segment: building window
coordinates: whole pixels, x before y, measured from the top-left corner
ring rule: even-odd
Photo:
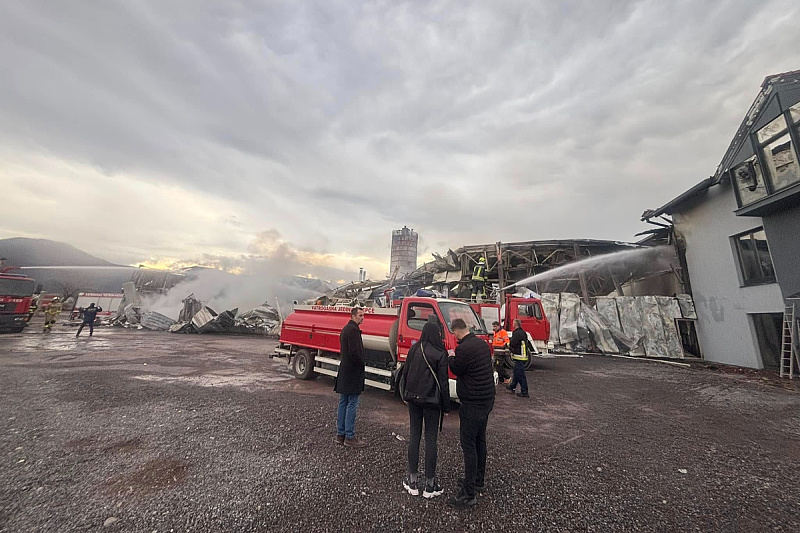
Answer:
[[[762,227],[750,232],[732,237],[737,251],[742,279],[744,286],[769,283],[774,283],[776,279],[765,233]]]
[[[760,164],[757,158],[754,156],[746,161],[734,168],[732,172],[733,180],[738,191],[741,206],[747,205],[767,196],[768,192],[765,185],[763,174]]]
[[[800,182],[800,167],[797,160],[797,156],[786,123],[785,117],[781,115],[758,131],[756,135],[768,176],[770,177],[773,190],[777,191],[796,183]]]
[[[793,124],[797,124],[800,123],[800,102],[799,102],[791,107],[790,108],[790,114]]]

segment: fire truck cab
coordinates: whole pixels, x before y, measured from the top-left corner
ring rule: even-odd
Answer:
[[[31,306],[35,284],[34,279],[21,275],[17,275],[6,272],[0,272],[0,332],[8,332],[17,333],[22,331],[30,319],[29,310]]]

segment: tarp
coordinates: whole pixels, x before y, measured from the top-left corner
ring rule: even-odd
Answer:
[[[583,303],[575,293],[544,293],[541,299],[551,325],[550,339],[554,351],[605,353],[611,354],[622,353],[639,356],[682,358],[683,354],[680,336],[675,319],[684,317],[679,298],[655,296],[629,297],[598,297],[594,307]],[[686,296],[682,301],[693,309],[690,296]]]
[[[676,298],[679,305],[682,317],[688,319],[696,320],[697,318],[696,310],[691,295],[685,294],[677,294]]]
[[[598,297],[596,300],[596,308],[598,313],[605,319],[607,323],[614,326],[619,329],[621,328],[618,311],[617,310],[617,304],[615,298],[609,297]]]
[[[666,343],[667,357],[676,358],[683,358],[683,351],[681,341],[676,326],[675,319],[682,318],[682,315],[678,300],[674,298],[659,296],[655,298],[657,299],[659,306]]]
[[[581,314],[588,330],[595,347],[600,353],[609,354],[615,354],[619,353],[619,348],[611,333],[611,326],[600,313],[590,306],[582,303],[581,306]]]
[[[641,339],[645,336],[645,332],[642,318],[643,314],[641,302],[641,298],[621,296],[622,297],[615,297],[619,314],[620,323],[624,334],[638,344]],[[636,348],[630,351],[630,355],[642,356],[645,355],[645,350],[641,344]]]
[[[560,293],[543,293],[541,299],[542,305],[546,316],[551,325],[549,341],[555,345],[560,344],[559,331],[559,327],[560,317],[559,313],[560,303]]]
[[[640,297],[642,309],[643,323],[645,335],[645,351],[647,356],[664,357],[668,357],[669,353],[666,344],[666,340],[661,312],[657,298],[654,296],[645,296]]]
[[[578,295],[570,293],[560,293],[559,330],[559,336],[560,344],[567,345],[578,341],[578,326],[577,324],[580,307],[580,299]]]

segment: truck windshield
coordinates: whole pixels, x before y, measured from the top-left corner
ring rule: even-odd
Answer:
[[[35,286],[35,280],[27,279],[0,278],[0,296],[19,297],[32,297]]]
[[[439,305],[444,320],[449,331],[452,332],[451,324],[455,319],[460,318],[464,320],[471,333],[478,334],[488,334],[482,321],[468,304],[453,302],[440,302]]]

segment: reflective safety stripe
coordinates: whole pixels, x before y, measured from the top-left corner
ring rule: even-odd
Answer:
[[[523,342],[521,345],[521,354],[513,354],[512,352],[512,360],[526,361],[528,360],[527,347],[527,342]]]
[[[485,281],[485,267],[480,265],[476,265],[478,266],[475,266],[473,271],[472,280],[477,281]]]

